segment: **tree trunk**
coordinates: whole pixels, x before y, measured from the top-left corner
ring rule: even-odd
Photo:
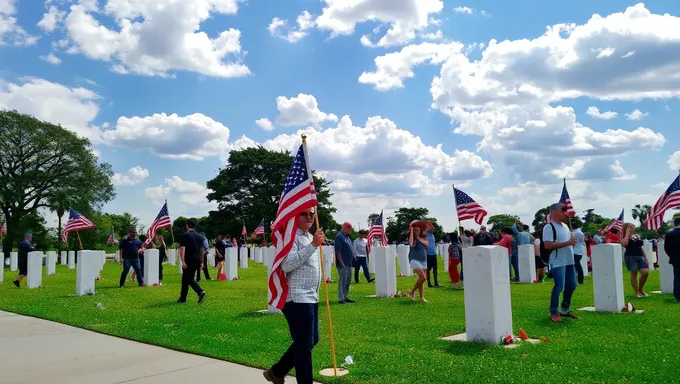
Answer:
[[[57,249],[59,250],[59,254],[61,253],[62,249],[61,232],[62,234],[62,219],[63,211],[61,216],[58,213],[58,224],[57,243],[58,244]]]

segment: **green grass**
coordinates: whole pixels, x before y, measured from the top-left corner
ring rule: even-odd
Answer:
[[[456,343],[438,340],[443,336],[464,331],[465,322],[463,292],[449,288],[427,289],[426,294],[430,304],[413,303],[406,299],[377,299],[364,297],[374,293],[374,286],[365,282],[351,286],[350,295],[358,304],[341,306],[336,304],[337,283],[329,286],[338,361],[351,354],[356,362],[342,381],[317,376],[316,380],[328,383],[480,383],[493,382],[514,383],[677,382],[680,308],[669,295],[652,295],[645,299],[635,299],[625,277],[627,299],[646,312],[639,314],[620,314],[580,313],[581,320],[552,325],[547,313],[551,283],[527,285],[512,284],[513,323],[516,331],[520,326],[532,337],[549,338],[550,342],[533,345],[523,345],[513,350],[476,343]],[[253,262],[248,270],[240,270],[242,280],[233,282],[201,281],[201,285],[209,293],[206,302],[199,307],[195,302],[196,296],[190,291],[190,303],[177,306],[180,279],[175,267],[166,266],[165,287],[139,288],[129,282],[125,289],[117,288],[120,265],[108,262],[94,297],[75,297],[75,271],[59,265],[55,276],[44,276],[41,289],[17,289],[11,283],[15,275],[6,268],[4,283],[0,287],[0,309],[56,321],[100,332],[262,368],[275,362],[291,341],[282,315],[263,315],[255,312],[266,308],[266,268]],[[321,341],[314,351],[315,371],[331,365],[327,318],[322,305],[320,312]],[[578,288],[573,299],[574,308],[593,305],[592,279],[587,277],[586,284]],[[414,278],[397,278],[398,289],[406,289],[413,284]],[[651,272],[648,292],[659,287],[658,272]],[[97,302],[103,303],[104,311],[96,308]]]

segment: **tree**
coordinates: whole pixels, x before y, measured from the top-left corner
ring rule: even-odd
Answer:
[[[641,226],[644,226],[644,222],[646,219],[652,207],[649,205],[644,205],[636,204],[634,208],[631,211],[633,220],[634,219],[638,219],[640,223]]]
[[[491,226],[490,231],[494,231],[503,229],[505,227],[511,227],[519,217],[515,215],[504,214],[495,215],[491,216],[487,219],[487,225]]]
[[[378,213],[372,213],[370,214],[369,214],[367,219],[368,227],[370,228],[373,224],[375,220],[380,214]]]
[[[550,206],[546,207],[538,210],[535,214],[534,220],[532,221],[532,225],[537,231],[542,229],[546,224],[546,219],[550,212]],[[574,227],[575,226],[583,227],[584,225],[583,221],[577,216],[573,216],[572,218],[565,223],[567,224],[571,223]]]
[[[206,235],[226,234],[239,235],[244,224],[250,234],[264,218],[266,232],[269,236],[269,225],[275,218],[280,197],[293,160],[290,152],[271,151],[260,147],[231,151],[225,167],[221,169],[218,175],[206,184],[211,191],[207,196],[209,201],[218,202],[218,210],[210,211],[207,220],[212,232]],[[313,171],[313,177],[319,205],[317,211],[320,225],[326,230],[340,229],[331,215],[336,211],[331,202],[330,183],[322,177],[317,177]]]
[[[594,213],[594,209],[588,209],[584,211],[582,231],[585,233],[594,234],[603,229],[615,219],[608,219],[598,214]]]
[[[414,208],[402,207],[395,212],[395,216],[387,218],[386,235],[389,242],[398,241],[398,242],[406,240],[408,237],[408,231],[410,223],[414,220],[427,220],[432,222],[435,230],[434,235],[437,240],[441,239],[444,235],[444,232],[442,226],[438,224],[436,218],[429,217],[429,210],[426,208]]]
[[[79,137],[74,133],[58,126],[15,111],[1,110],[0,115],[0,196],[0,209],[7,221],[8,234],[4,239],[4,249],[8,252],[18,241],[22,232],[21,221],[24,216],[36,212],[41,208],[47,208],[55,211],[60,208],[84,211],[90,208],[97,209],[116,195],[110,180],[113,173],[109,164],[99,163],[91,148],[89,140]],[[68,196],[69,207],[64,207],[63,196]]]

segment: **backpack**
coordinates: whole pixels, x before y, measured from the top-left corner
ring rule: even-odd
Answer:
[[[541,236],[540,243],[540,256],[544,263],[548,264],[549,263],[550,255],[552,251],[547,249],[545,246],[544,239],[543,241],[543,236]],[[553,239],[556,239],[556,229],[553,223],[549,223],[546,225],[550,225],[552,229],[553,235]]]

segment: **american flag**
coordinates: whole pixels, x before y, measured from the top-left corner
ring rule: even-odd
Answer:
[[[241,235],[244,239],[246,238],[247,234],[246,226],[244,225],[242,230]]]
[[[256,237],[258,235],[264,235],[264,219],[262,219],[262,220],[258,226],[253,232],[251,235],[252,238]],[[245,226],[244,229],[245,231]]]
[[[485,217],[488,213],[483,208],[483,207],[464,192],[454,187],[454,191],[458,220],[461,221],[469,219],[473,219],[479,225],[481,225]]]
[[[609,224],[603,231],[605,233],[609,233],[612,229],[616,229],[620,232],[622,229],[622,227],[624,219],[624,209],[622,209],[621,213],[618,218],[618,219]]]
[[[275,248],[275,255],[268,284],[271,297],[269,304],[279,309],[284,307],[288,293],[288,287],[285,274],[281,268],[281,264],[289,253],[296,238],[296,232],[299,226],[299,216],[301,212],[317,206],[317,198],[312,175],[307,162],[306,146],[303,142],[294,159],[284,186],[275,220],[272,225],[272,241]]]
[[[7,225],[4,219],[0,227],[0,235],[6,235],[7,233]]]
[[[371,227],[367,236],[367,254],[371,255],[370,254],[372,243],[373,237],[378,237],[381,245],[386,247],[388,244],[383,223],[383,210],[381,213],[374,221]]]
[[[665,214],[667,210],[680,206],[680,176],[678,176],[659,199],[651,209],[645,222],[645,227],[649,230],[658,230],[663,223],[664,214]]]
[[[147,247],[153,240],[158,230],[169,227],[172,225],[169,215],[166,201],[163,206],[153,223],[151,225],[146,234],[147,238],[144,243],[144,247]]]
[[[68,239],[68,234],[73,231],[76,231],[95,228],[95,224],[75,210],[71,209],[69,212],[69,218],[64,229],[62,236],[62,240],[65,244]]]
[[[563,204],[566,208],[566,215],[571,217],[576,215],[576,211],[575,211],[568,192],[566,185],[566,178],[564,181],[562,192],[560,198],[559,203]],[[550,211],[546,218],[546,222],[552,221],[551,218]]]
[[[111,228],[108,239],[107,240],[107,244],[112,245],[115,243],[115,240],[113,228]]]

